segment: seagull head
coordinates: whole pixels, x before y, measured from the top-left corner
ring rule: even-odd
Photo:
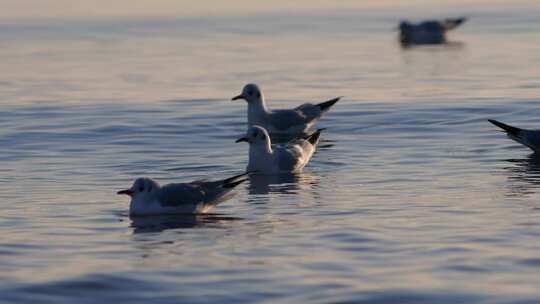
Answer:
[[[249,103],[260,103],[264,100],[264,96],[259,88],[256,84],[250,84],[252,83],[245,85],[243,89],[241,94],[232,98],[232,100],[237,100],[242,99]]]
[[[140,197],[145,197],[149,196],[154,195],[159,188],[159,184],[153,180],[149,178],[137,178],[134,182],[131,188],[123,190],[117,192],[117,194],[124,194],[129,196],[133,199]]]
[[[247,132],[245,136],[236,140],[236,143],[243,142],[247,142],[251,145],[262,145],[266,146],[269,145],[270,139],[270,137],[266,129],[260,126],[256,125],[255,125],[251,127],[250,127]]]

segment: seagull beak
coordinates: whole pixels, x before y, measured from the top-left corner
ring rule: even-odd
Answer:
[[[240,95],[233,97],[232,100],[233,101],[241,99],[247,100],[246,99],[241,93]]]
[[[245,142],[249,142],[248,139],[249,138],[243,137],[238,139],[234,142],[236,143]]]
[[[120,195],[124,194],[130,196],[134,195],[133,194],[133,191],[130,189],[125,189],[127,190],[122,190],[117,192],[118,195]]]

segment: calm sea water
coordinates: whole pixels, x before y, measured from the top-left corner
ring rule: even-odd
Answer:
[[[457,8],[447,14],[471,16],[469,22],[449,36],[452,43],[445,47],[425,47],[402,50],[396,42],[395,26],[401,17],[445,16],[440,10],[423,11],[418,7],[402,12],[396,10],[308,12],[299,15],[282,13],[204,18],[44,20],[5,23],[0,30],[0,103],[0,302],[91,303],[121,301],[134,303],[299,302],[412,303],[536,303],[540,302],[540,160],[496,130],[486,119],[494,118],[523,127],[539,128],[540,9],[534,6]],[[229,100],[248,82],[257,82],[265,91],[271,107],[291,107],[306,101],[322,101],[337,96],[345,96],[318,125],[327,128],[319,150],[301,176],[252,179],[238,188],[238,195],[206,216],[131,219],[127,216],[128,200],[115,194],[140,176],[150,176],[163,183],[187,181],[203,177],[223,178],[243,171],[247,162],[247,146],[233,142],[245,130],[246,104]]]

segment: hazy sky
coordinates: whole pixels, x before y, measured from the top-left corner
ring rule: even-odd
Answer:
[[[334,1],[306,0],[287,1],[283,0],[265,1],[234,0],[216,1],[200,0],[202,1],[184,0],[97,0],[85,1],[63,0],[0,0],[2,9],[0,13],[3,18],[48,17],[59,17],[96,16],[106,17],[115,16],[151,16],[162,15],[169,16],[176,15],[183,16],[225,14],[242,14],[255,11],[301,9],[305,7],[325,9],[356,5],[357,1],[351,0],[339,1],[337,5]],[[381,1],[368,0],[364,3],[376,3]]]
[[[444,9],[444,7],[451,7],[455,9],[461,7],[465,10],[467,6],[484,7],[488,8],[496,2],[498,6],[505,4],[512,8],[524,4],[529,5],[540,2],[536,0],[436,0],[341,0],[337,1],[307,0],[280,0],[266,1],[232,0],[220,1],[198,0],[92,0],[85,1],[79,0],[0,0],[0,19],[7,20],[33,18],[99,17],[129,17],[152,16],[201,16],[231,14],[246,14],[252,12],[282,11],[292,13],[297,12],[338,9],[387,8],[412,7],[416,6],[420,8],[427,7]]]

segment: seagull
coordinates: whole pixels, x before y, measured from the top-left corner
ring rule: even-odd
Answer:
[[[271,110],[267,108],[264,96],[259,87],[255,84],[248,84],[244,86],[241,94],[231,99],[234,100],[244,99],[248,104],[248,128],[253,126],[258,125],[266,129],[270,134],[280,136],[299,136],[307,134],[310,128],[320,119],[322,115],[330,109],[333,105],[339,101],[341,96],[318,104],[305,103],[293,109]]]
[[[457,27],[468,19],[464,17],[459,18],[439,20],[430,20],[415,24],[405,21],[400,22],[399,28],[400,32],[400,40],[402,45],[423,44],[442,44],[446,42],[446,38],[445,35],[446,31],[451,30]]]
[[[208,181],[200,180],[189,183],[177,183],[161,186],[155,181],[149,178],[139,178],[135,180],[131,188],[117,192],[117,194],[124,194],[131,197],[129,212],[130,216],[162,215],[179,214],[202,214],[207,212],[213,207],[233,197],[236,194],[230,192],[236,186],[247,180],[241,178],[250,173],[248,172],[225,179],[216,181]]]
[[[297,173],[301,172],[304,167],[308,163],[316,149],[322,129],[316,131],[309,135],[302,138],[296,138],[283,145],[272,145],[270,137],[266,129],[260,126],[256,125],[249,128],[245,137],[239,138],[236,142],[245,142],[249,143],[249,162],[247,168],[248,171],[252,171],[263,174]]]
[[[495,125],[504,130],[509,138],[528,147],[535,152],[540,153],[540,130],[527,130],[511,126],[495,120],[488,119],[489,122]]]

